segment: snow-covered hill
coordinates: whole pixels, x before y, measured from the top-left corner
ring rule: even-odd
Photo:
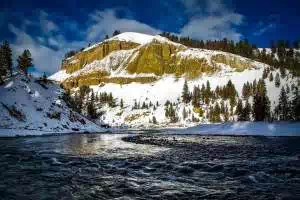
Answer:
[[[3,85],[0,86],[0,133],[0,137],[4,136],[23,135],[38,135],[56,133],[85,132],[83,131],[98,132],[105,131],[97,126],[97,125],[78,114],[72,111],[66,106],[65,102],[60,99],[63,91],[58,85],[51,82],[44,83],[34,78],[28,78],[21,74],[19,74],[9,80]]]
[[[89,85],[97,95],[104,92],[112,93],[116,99],[118,106],[113,108],[105,106],[100,109],[105,112],[101,119],[106,123],[116,126],[147,127],[193,126],[199,123],[209,123],[207,116],[210,107],[213,103],[209,105],[201,105],[204,112],[204,117],[198,115],[191,104],[183,104],[181,100],[181,95],[184,81],[188,79],[188,85],[191,93],[194,86],[201,86],[209,81],[212,91],[218,86],[225,86],[230,79],[234,85],[240,98],[242,97],[242,90],[244,83],[249,82],[257,81],[262,78],[264,69],[272,67],[268,65],[258,62],[236,55],[220,51],[190,48],[173,42],[161,36],[151,36],[143,34],[129,32],[121,34],[87,48],[80,53],[66,60],[63,69],[50,77],[53,80],[63,83],[66,87],[71,88],[76,92],[76,88],[82,85]],[[278,103],[278,99],[281,87],[290,87],[299,85],[299,78],[292,76],[287,70],[287,76],[280,78],[280,87],[276,87],[274,81],[270,81],[268,77],[265,80],[266,86],[271,103],[272,110]],[[179,119],[177,123],[170,123],[170,121],[165,115],[165,104],[167,100],[175,104],[175,108]],[[149,108],[139,109],[133,109],[135,102],[156,105]],[[124,44],[119,42],[125,42],[129,44],[136,44],[128,48],[123,48]],[[154,79],[145,83],[140,78],[147,78],[148,76]],[[280,71],[274,69],[271,72],[274,77]],[[188,117],[184,119],[183,114],[184,108],[188,114]],[[122,98],[125,107],[121,108],[119,104]],[[199,122],[192,122],[193,116],[197,118]],[[157,124],[153,124],[153,118],[157,119]],[[191,71],[194,73],[192,78],[189,76]],[[228,99],[224,104],[229,105]],[[235,115],[230,117],[235,120]],[[82,62],[84,65],[77,65]],[[220,98],[217,102],[221,102]],[[97,59],[97,54],[100,54]]]

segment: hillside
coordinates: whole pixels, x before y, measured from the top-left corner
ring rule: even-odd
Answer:
[[[190,93],[195,86],[206,86],[208,81],[210,88],[214,94],[216,88],[225,87],[231,80],[237,93],[235,100],[242,99],[242,91],[245,83],[256,83],[267,70],[267,77],[263,77],[272,112],[277,105],[281,87],[294,89],[299,83],[299,78],[295,77],[287,70],[285,76],[280,76],[280,85],[275,85],[274,81],[268,76],[274,77],[281,72],[268,65],[230,53],[219,51],[191,48],[171,41],[161,36],[152,36],[130,32],[121,34],[87,48],[73,56],[63,61],[62,69],[50,78],[61,83],[67,89],[71,89],[75,95],[79,87],[86,85],[91,87],[97,96],[105,92],[110,93],[115,98],[116,106],[110,106],[103,104],[98,110],[104,112],[100,119],[114,126],[150,127],[175,126],[191,126],[201,123],[210,123],[209,115],[212,106],[223,103],[230,111],[229,121],[238,119],[235,113],[236,105],[231,105],[229,99],[214,97],[207,103],[200,102],[201,106],[196,107],[189,103],[181,102],[182,89],[186,79]],[[166,101],[171,101],[177,117],[174,123],[166,114]],[[225,120],[224,114],[221,113],[220,122]],[[252,103],[254,97],[250,96],[247,100]],[[120,106],[121,98],[124,105]],[[288,94],[291,99],[292,91]],[[244,106],[247,99],[243,99]]]
[[[14,77],[6,81],[4,85],[0,86],[0,119],[1,117],[0,126],[0,136],[23,135],[38,135],[56,133],[67,133],[80,131],[81,132],[87,131],[100,132],[104,130],[77,113],[70,110],[62,99],[63,90],[55,84],[49,81],[42,81],[31,77],[27,77],[21,74],[19,74]]]

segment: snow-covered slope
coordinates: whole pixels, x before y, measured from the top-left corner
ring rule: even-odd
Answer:
[[[118,104],[122,98],[124,102],[124,106],[123,110],[119,107],[113,108],[106,107],[102,109],[106,112],[101,118],[104,122],[112,125],[119,126],[125,125],[136,127],[150,127],[154,125],[148,122],[155,117],[159,123],[158,126],[179,126],[188,127],[198,124],[191,121],[191,114],[187,119],[183,119],[182,114],[184,107],[188,113],[190,110],[196,117],[198,113],[193,113],[193,108],[191,104],[188,105],[181,103],[181,96],[185,78],[178,78],[170,76],[166,76],[159,80],[150,84],[145,84],[135,83],[123,85],[109,83],[104,85],[103,87],[95,86],[91,86],[97,95],[101,92],[112,92],[113,96],[117,98]],[[246,70],[242,72],[236,72],[226,68],[220,72],[212,75],[205,75],[196,80],[188,81],[188,85],[191,92],[193,87],[204,84],[209,81],[212,89],[214,90],[217,86],[225,86],[230,79],[235,86],[240,98],[242,95],[243,84],[247,82],[252,82],[261,78],[265,65],[261,64],[257,69]],[[175,107],[179,118],[179,122],[175,124],[169,124],[169,120],[165,116],[165,109],[164,105],[167,100],[179,104]],[[274,83],[266,79],[266,87],[268,91],[268,95],[271,101],[272,110],[277,105],[281,87],[277,88]],[[149,109],[144,109],[132,110],[135,101],[139,102],[142,106],[143,102],[156,104],[157,101],[159,105],[154,111],[153,107]],[[287,87],[287,84],[290,88],[292,84],[297,84],[297,79],[293,79],[291,74],[284,79],[281,79],[281,86]],[[200,123],[209,123],[208,119],[201,119]],[[135,116],[139,116],[136,120],[130,121],[129,118]],[[208,107],[203,104],[203,110],[208,111]],[[229,106],[229,100],[224,102]],[[273,74],[279,71],[274,71]]]
[[[104,131],[95,124],[78,114],[72,111],[66,106],[65,102],[60,99],[63,90],[56,84],[50,82],[46,83],[40,82],[34,78],[28,78],[20,74],[19,74],[7,81],[4,85],[0,86],[0,136],[27,135],[38,135],[56,133],[67,133],[81,131],[100,132]]]

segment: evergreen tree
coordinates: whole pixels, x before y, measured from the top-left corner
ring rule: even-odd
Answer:
[[[273,75],[272,71],[269,75],[269,81],[272,82],[274,78]]]
[[[74,96],[74,111],[79,112],[77,113],[82,113],[82,110],[83,100],[77,92],[76,92]]]
[[[64,91],[62,95],[62,100],[64,100],[64,101],[69,108],[74,109],[75,103],[72,98],[70,92],[70,91],[71,90],[68,89],[64,90]]]
[[[124,109],[123,108],[124,106],[123,103],[123,99],[121,97],[120,104],[120,108]]]
[[[187,104],[188,103],[190,102],[190,95],[188,87],[187,81],[185,80],[182,93],[182,98],[183,102]]]
[[[108,105],[111,107],[116,107],[116,100],[113,96],[111,92],[108,97]]]
[[[153,124],[157,124],[157,121],[155,116],[152,117],[152,122]]]
[[[144,102],[143,101],[142,108],[143,109],[148,109],[148,105]]]
[[[95,107],[95,96],[93,90],[91,93],[91,97],[88,103],[87,104],[87,113],[89,118],[92,119],[96,119],[98,117],[97,113],[97,109]]]
[[[279,73],[276,73],[275,80],[275,85],[278,89],[280,86],[281,82],[280,81],[280,77]]]
[[[150,100],[149,107],[152,107],[153,105],[151,101]]]
[[[227,106],[226,104],[225,109],[223,116],[224,114],[224,120],[225,122],[229,121],[229,111]]]
[[[0,85],[3,84],[4,80],[3,82],[4,77],[7,75],[7,69],[5,68],[4,61],[5,63],[4,54],[2,48],[0,48]]]
[[[19,56],[17,60],[18,64],[18,68],[21,70],[27,75],[28,72],[27,71],[30,66],[32,66],[32,60],[30,51],[27,49],[26,49],[21,56]]]
[[[243,99],[248,99],[249,98],[251,94],[251,90],[249,82],[248,82],[244,84],[242,89],[242,93]]]
[[[243,103],[241,99],[239,99],[237,105],[235,113],[238,117],[238,121],[243,121]]]
[[[289,104],[287,95],[285,90],[283,86],[281,89],[281,90],[279,98],[279,103],[276,110],[277,110],[277,112],[279,120],[289,120]]]
[[[120,30],[116,30],[113,32],[113,36],[116,36],[120,34],[121,33]]]
[[[8,42],[9,41],[4,41],[3,45],[1,47],[1,51],[2,57],[1,62],[0,64],[2,68],[6,70],[6,74],[8,72],[10,72],[10,76],[12,76],[12,69],[13,65],[12,56],[12,51]]]
[[[199,87],[194,86],[194,89],[192,95],[192,105],[195,107],[200,107],[200,100],[201,96],[200,95],[200,91]]]
[[[138,109],[138,105],[136,99],[134,103],[133,109]]]
[[[250,103],[249,104],[248,99],[245,104],[245,107],[243,108],[242,115],[242,121],[250,121],[250,115],[252,111],[252,109]]]
[[[262,78],[265,79],[268,77],[268,72],[266,68],[264,68]]]
[[[286,86],[286,93],[289,94],[290,92],[290,88],[288,84]]]
[[[174,123],[178,122],[178,117],[175,109],[174,109],[172,104],[170,104],[166,106],[165,111],[165,115],[169,120],[170,118],[170,122],[172,123]]]
[[[210,83],[207,79],[206,86],[206,94],[207,98],[210,98],[211,96],[211,90]]]
[[[221,102],[221,114],[224,114],[225,112],[225,104],[223,100]]]
[[[269,120],[270,118],[270,102],[268,97],[266,88],[265,83],[263,80],[260,80],[257,86],[258,89],[257,89],[256,93],[253,98],[253,104],[252,108],[253,108],[252,112],[254,120],[256,121],[260,121]]]
[[[184,106],[182,114],[184,121],[188,116],[188,114]]]
[[[296,86],[293,92],[292,106],[292,115],[294,120],[299,121],[300,121],[300,92],[298,88]]]

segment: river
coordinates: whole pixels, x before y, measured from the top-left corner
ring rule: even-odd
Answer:
[[[300,199],[300,137],[254,137],[224,136],[166,135],[142,131],[138,133],[104,134],[73,134],[58,136],[4,138],[0,138],[0,199],[92,199],[232,199]]]

